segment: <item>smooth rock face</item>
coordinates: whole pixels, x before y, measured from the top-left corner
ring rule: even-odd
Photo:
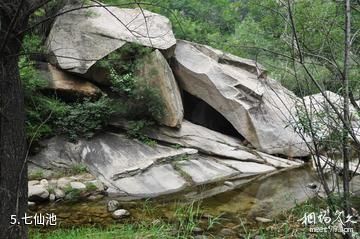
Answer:
[[[139,76],[148,83],[155,88],[159,90],[160,95],[164,104],[164,115],[161,120],[160,123],[167,126],[174,127],[180,127],[184,116],[184,111],[183,107],[182,100],[178,86],[171,69],[166,60],[159,50],[155,50],[144,59],[144,63],[138,72]]]
[[[56,188],[55,190],[54,188],[54,191],[56,199],[60,199],[65,197],[65,192],[60,189]]]
[[[164,194],[168,194],[177,192],[185,188],[186,182],[176,170],[169,164],[164,164],[166,165],[155,166],[151,168],[147,171],[139,175],[134,176],[120,179],[115,181],[113,184],[121,191],[127,192],[128,195],[140,198],[145,197],[154,197],[159,196]]]
[[[49,195],[49,193],[45,187],[41,185],[36,185],[32,186],[29,186],[28,191],[28,200],[31,201],[35,201],[33,202],[40,201],[44,201],[48,199]]]
[[[224,116],[244,138],[245,138],[256,148],[261,151],[272,154],[280,154],[293,157],[298,156],[308,156],[309,152],[303,140],[295,133],[291,127],[287,127],[292,119],[291,115],[295,107],[296,96],[272,79],[265,78],[263,69],[254,62],[249,61],[245,61],[229,54],[223,53],[210,47],[183,41],[178,41],[175,51],[173,68],[172,68],[181,88],[204,101]]]
[[[208,183],[217,181],[226,178],[237,175],[239,172],[232,169],[211,159],[200,158],[199,160],[182,161],[177,164],[180,169],[192,178],[196,185]]]
[[[29,181],[28,182],[28,186],[33,186],[38,184],[41,182],[38,180],[31,180]]]
[[[112,213],[112,217],[115,219],[119,219],[130,216],[130,215],[129,211],[128,211],[124,209],[120,209],[118,210],[117,210]]]
[[[176,44],[170,21],[165,17],[145,10],[137,9],[129,9],[113,7],[105,7],[98,6],[72,11],[58,16],[55,21],[48,37],[46,46],[49,53],[54,56],[50,60],[52,63],[57,65],[62,69],[77,73],[84,74],[96,61],[101,59],[110,53],[121,47],[127,42],[136,43],[145,46],[166,50]],[[60,11],[64,11],[75,8],[79,6],[68,5]]]
[[[57,187],[60,189],[64,189],[68,187],[69,185],[70,187],[70,182],[72,181],[68,178],[60,178],[57,182]]]
[[[246,162],[234,160],[223,160],[222,162],[234,168],[235,168],[241,172],[249,174],[256,174],[268,172],[277,170],[276,169],[276,168],[265,164],[261,164],[252,162]]]
[[[80,182],[70,182],[70,187],[73,189],[79,190],[83,190],[86,189],[86,185]]]
[[[60,70],[50,64],[41,64],[39,72],[41,77],[47,80],[48,84],[44,89],[54,91],[60,96],[69,99],[76,99],[79,97],[87,97],[94,98],[100,96],[102,93],[98,87],[93,84],[68,73]]]

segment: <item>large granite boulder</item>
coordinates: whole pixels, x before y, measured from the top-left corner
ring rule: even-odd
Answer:
[[[60,11],[65,13],[60,15],[56,18],[47,40],[46,46],[48,53],[52,56],[50,60],[53,64],[57,64],[62,69],[77,73],[84,74],[98,60],[121,47],[128,42],[159,49],[166,50],[170,48],[176,44],[170,21],[165,17],[145,10],[137,9],[128,9],[113,7],[105,7],[104,5],[94,4],[93,6],[71,11],[69,10],[78,8],[80,6],[68,5]]]
[[[224,116],[244,138],[248,140],[254,147],[263,152],[274,154],[286,155],[290,157],[305,156],[310,154],[305,144],[299,135],[295,133],[292,127],[288,127],[293,120],[296,97],[293,93],[283,87],[276,81],[266,77],[263,67],[252,61],[243,59],[206,46],[179,40],[177,44],[173,61],[173,71],[182,89],[204,101]]]
[[[180,127],[184,115],[184,111],[183,107],[182,100],[178,86],[171,69],[166,60],[162,54],[159,50],[155,50],[155,51],[146,56],[143,60],[143,63],[138,71],[138,75],[140,76],[140,79],[145,81],[146,83],[159,90],[160,95],[164,104],[164,114],[160,122],[161,124],[172,127]]]
[[[39,74],[42,79],[46,80],[47,84],[44,88],[44,90],[54,92],[59,96],[66,99],[76,99],[80,97],[84,98],[85,97],[94,98],[99,97],[102,93],[98,87],[91,83],[84,80],[79,77],[63,71],[58,69],[54,66],[47,63],[38,65]]]

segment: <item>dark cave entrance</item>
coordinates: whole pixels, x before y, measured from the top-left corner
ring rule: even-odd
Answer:
[[[183,99],[185,118],[186,119],[193,123],[227,135],[235,137],[239,139],[244,140],[244,138],[233,126],[227,119],[212,107],[204,101],[196,97],[185,91],[183,91]]]

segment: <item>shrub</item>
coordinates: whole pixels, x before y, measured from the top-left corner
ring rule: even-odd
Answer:
[[[136,74],[137,69],[141,66],[146,55],[151,54],[151,49],[133,44],[129,44],[119,50],[109,55],[98,64],[108,69],[112,85],[111,89],[116,93],[124,97],[124,106],[121,108],[126,108],[122,112],[122,116],[128,119],[135,120],[142,120],[142,119],[158,121],[163,117],[163,110],[164,106],[160,94],[159,90],[154,87]]]
[[[78,189],[72,188],[70,185],[66,187],[65,186],[64,191],[66,196],[65,197],[66,200],[75,202],[76,201],[80,199],[81,195],[81,193],[82,191]]]
[[[150,121],[142,120],[138,120],[140,121],[130,121],[129,123],[129,127],[127,131],[128,136],[132,138],[135,138],[148,145],[153,147],[154,146],[158,143],[157,142],[151,139],[147,136],[146,136],[144,131],[149,127],[154,125],[154,122]]]
[[[44,174],[43,170],[39,169],[35,171],[31,173],[30,172],[29,179],[30,180],[40,180],[44,178]]]
[[[42,138],[53,135],[56,133],[67,135],[72,141],[82,137],[90,138],[99,130],[105,126],[111,114],[113,113],[111,100],[103,95],[99,100],[93,101],[86,99],[82,102],[72,103],[73,104],[66,103],[55,97],[44,96],[39,90],[47,84],[39,75],[34,67],[26,59],[22,59],[19,64],[20,66],[20,73],[25,93],[26,123],[27,137],[29,141],[36,141]]]
[[[93,183],[92,182],[88,182],[84,185],[86,185],[86,192],[92,192],[97,190],[97,186]]]
[[[121,48],[121,51],[116,51],[97,63],[109,70],[112,85],[111,90],[124,100],[112,100],[105,96],[97,100],[84,99],[86,100],[73,103],[64,102],[55,96],[48,96],[41,93],[41,91],[48,83],[40,75],[29,57],[22,57],[19,62],[20,73],[25,94],[26,113],[27,117],[26,122],[26,126],[28,141],[33,142],[52,135],[59,134],[63,134],[73,141],[77,140],[81,137],[90,138],[97,132],[106,126],[111,115],[115,112],[126,119],[137,120],[155,121],[161,119],[163,112],[163,105],[158,90],[154,88],[134,75],[137,68],[141,63],[142,58],[152,50],[138,45],[129,44]],[[41,39],[35,35],[30,35],[25,38],[23,53],[40,51]],[[151,145],[156,144],[151,140],[138,135],[135,137]]]
[[[111,100],[103,95],[99,100],[95,101],[91,101],[90,99],[85,99],[84,102],[71,104],[65,106],[65,114],[59,115],[58,116],[55,122],[55,125],[58,132],[67,136],[72,140],[76,140],[81,137],[89,138],[93,137],[95,133],[103,128],[107,125],[107,122],[113,112],[111,105]]]

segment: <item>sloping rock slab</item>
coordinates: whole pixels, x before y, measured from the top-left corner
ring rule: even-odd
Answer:
[[[224,116],[244,138],[245,138],[256,148],[265,153],[286,155],[291,157],[304,156],[308,156],[309,152],[304,142],[294,131],[291,127],[287,127],[293,120],[292,115],[294,115],[294,106],[297,99],[295,95],[274,80],[264,77],[264,70],[254,62],[244,62],[243,60],[217,50],[210,47],[184,41],[178,41],[176,46],[174,58],[173,71],[182,89],[204,101]],[[225,58],[221,55],[228,55]]]
[[[184,116],[184,111],[180,91],[171,69],[166,60],[159,50],[156,50],[144,58],[144,63],[138,72],[140,79],[142,79],[155,88],[159,90],[160,95],[164,104],[164,114],[160,122],[161,124],[172,127],[180,127]]]
[[[186,120],[184,120],[180,129],[174,129],[166,127],[161,127],[154,129],[148,129],[146,132],[149,137],[157,140],[180,145],[185,147],[189,147],[197,149],[205,154],[214,155],[222,157],[233,158],[238,160],[251,161],[263,163],[265,161],[252,152],[252,150],[242,145],[239,139],[222,134],[204,127],[192,123]]]
[[[283,158],[277,157],[254,150],[241,145],[241,141],[237,139],[211,130],[184,120],[180,129],[176,129],[167,127],[160,127],[156,129],[148,129],[146,133],[150,137],[157,140],[169,143],[176,144],[186,147],[198,149],[201,152],[206,154],[218,156],[222,158],[234,159],[236,160],[266,164],[273,167],[280,168],[298,166],[302,164],[302,161],[292,160],[288,160]]]
[[[178,163],[177,164],[181,171],[182,171],[191,177],[192,180],[196,185],[209,183],[218,181],[222,179],[231,177],[239,174],[239,172],[231,168],[210,159],[201,158],[197,160],[188,160],[190,161],[185,160]]]
[[[261,164],[252,162],[246,162],[234,160],[223,160],[222,162],[234,168],[243,173],[250,174],[258,174],[271,172],[276,170],[276,168],[265,164]]]
[[[189,149],[175,149],[159,145],[152,147],[144,144],[136,140],[132,140],[121,134],[106,133],[89,140],[81,140],[75,144],[67,141],[59,137],[52,138],[44,143],[48,147],[35,156],[30,158],[30,163],[46,169],[56,169],[60,167],[68,168],[75,164],[81,163],[86,164],[90,171],[98,177],[109,187],[120,189],[119,184],[124,189],[121,179],[138,175],[146,171],[158,163],[160,163],[164,160],[169,160],[173,157],[189,153],[190,154],[195,152]],[[178,183],[172,188],[167,189],[171,191],[178,188]],[[125,192],[126,194],[128,189],[131,193],[131,188],[126,188]],[[150,185],[153,178],[148,178]],[[157,193],[159,190],[154,189]],[[165,174],[170,176],[170,173]],[[156,180],[156,177],[152,177]]]
[[[56,64],[61,68],[73,72],[83,74],[97,61],[101,59],[110,53],[121,47],[127,42],[136,43],[141,45],[165,50],[170,48],[176,44],[170,21],[165,17],[145,10],[137,9],[128,9],[113,7],[108,7],[99,4],[95,4],[88,7],[80,9],[79,5],[68,5],[60,11],[65,14],[60,14],[55,21],[48,37],[46,46],[48,51],[53,57],[50,59],[51,63]]]
[[[209,184],[213,188],[212,183],[230,180],[233,185],[242,185],[258,175],[262,175],[273,171],[277,168],[290,167],[301,165],[297,162],[279,158],[261,153],[248,149],[244,152],[251,155],[260,162],[248,162],[249,157],[242,158],[242,154],[229,154],[233,157],[216,157],[199,154],[197,150],[188,148],[177,149],[170,147],[159,145],[152,147],[135,140],[127,138],[124,134],[104,133],[90,140],[81,140],[76,143],[71,143],[60,137],[55,137],[44,142],[46,146],[40,153],[30,158],[28,163],[46,169],[55,170],[61,167],[68,168],[75,164],[81,163],[87,166],[91,173],[104,183],[108,188],[107,192],[112,195],[121,197],[125,200],[154,197],[190,189],[194,186]],[[240,145],[236,139],[212,131],[185,121],[185,125],[180,129],[160,127],[170,129],[168,138],[185,146],[192,145],[203,151],[213,152],[213,149],[206,147],[213,147],[215,152],[220,154],[222,145],[230,151],[244,150],[247,148]],[[192,128],[197,137],[195,139],[192,133],[177,140],[171,137],[172,132],[186,132]],[[221,186],[221,190],[231,190],[233,186]],[[220,191],[210,188],[209,195]]]
[[[175,170],[173,168],[170,164],[155,166],[143,173],[135,176],[120,179],[113,182],[113,186],[117,189],[121,191],[126,192],[127,196],[139,198],[152,197],[156,197],[164,194],[168,194],[177,192],[181,190],[186,187],[186,180]]]

